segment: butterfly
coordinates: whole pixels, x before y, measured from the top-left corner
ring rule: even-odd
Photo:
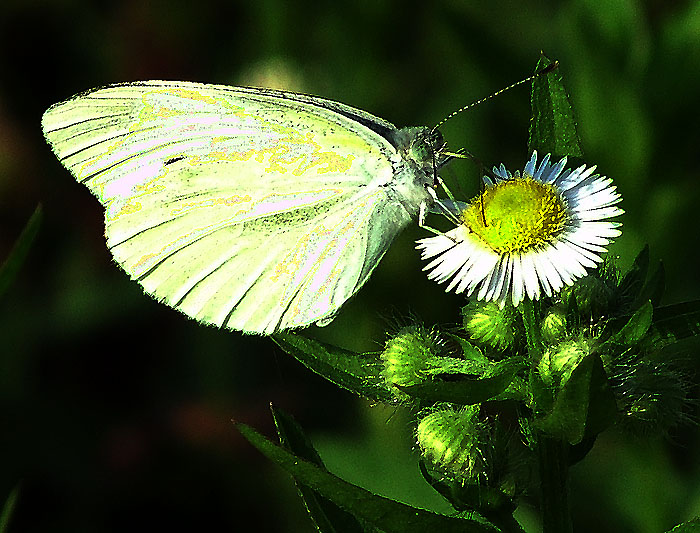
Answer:
[[[117,263],[153,297],[201,322],[247,333],[267,334],[331,321],[343,304],[364,285],[395,237],[413,220],[422,217],[436,199],[436,171],[446,160],[441,133],[426,127],[395,128],[394,124],[347,105],[315,96],[268,89],[165,81],[148,81],[110,85],[82,93],[48,108],[42,119],[43,134],[61,163],[99,199],[105,210],[106,242]]]

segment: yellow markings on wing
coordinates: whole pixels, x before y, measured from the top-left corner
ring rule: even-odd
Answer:
[[[136,213],[142,209],[142,205],[139,200],[144,198],[150,195],[165,191],[167,189],[165,185],[159,182],[165,172],[160,175],[141,183],[133,185],[126,191],[123,194],[107,196],[104,191],[105,185],[113,185],[104,183],[96,184],[95,189],[95,193],[105,207],[105,214],[108,221],[113,221],[124,215]]]
[[[176,216],[193,210],[210,207],[225,206],[230,207],[245,203],[248,203],[252,201],[251,195],[240,196],[234,195],[227,197],[219,197],[207,198],[197,201],[185,202],[181,202],[177,208],[170,211],[171,215]]]
[[[322,240],[332,234],[331,230],[326,228],[322,224],[311,232],[301,236],[296,244],[296,248],[292,249],[274,268],[269,282],[275,283],[279,281],[281,277],[288,276],[291,280],[303,267],[303,260],[308,257],[308,251],[317,240]]]
[[[300,237],[297,242],[295,247],[276,265],[269,281],[276,282],[282,276],[287,275],[291,278],[295,278],[299,272],[306,272],[303,277],[307,278],[314,277],[322,264],[330,257],[336,254],[343,241],[364,223],[369,215],[368,205],[372,203],[367,199],[356,204],[344,214],[339,221],[335,215],[321,220],[313,230]],[[341,270],[334,270],[327,272],[327,283],[331,285]],[[313,256],[313,265],[306,270],[303,263]],[[324,243],[319,253],[315,255],[314,250],[319,250],[319,243]],[[302,284],[302,280],[296,278],[294,284]],[[326,287],[321,287],[321,292],[325,291]],[[325,225],[327,219],[330,226]]]
[[[342,135],[343,155],[336,149],[325,148],[315,140],[315,134],[308,131],[308,127],[334,128],[320,117],[312,117],[322,124],[313,124],[306,115],[291,107],[286,113],[299,124],[294,127],[268,116],[264,108],[259,112],[247,112],[243,105],[237,105],[224,98],[219,98],[203,94],[196,90],[168,88],[145,92],[142,96],[142,107],[133,123],[128,126],[129,133],[116,140],[98,157],[86,161],[78,171],[79,176],[89,175],[103,165],[106,158],[123,148],[128,151],[127,145],[137,140],[143,142],[144,131],[151,131],[154,125],[172,119],[180,119],[178,124],[171,121],[170,126],[177,125],[178,129],[172,136],[153,137],[153,148],[186,138],[188,117],[207,113],[212,115],[212,132],[223,126],[231,128],[239,127],[241,136],[251,136],[251,143],[243,149],[239,144],[230,142],[236,133],[229,135],[214,134],[208,140],[209,146],[195,155],[182,154],[190,165],[205,165],[221,161],[234,162],[244,162],[253,159],[259,163],[265,163],[264,173],[290,173],[298,177],[314,170],[319,174],[349,172],[356,157],[351,152],[365,153],[373,148],[355,135]],[[177,97],[176,105],[167,105],[167,100],[159,99],[160,95]],[[116,171],[120,165],[128,164],[130,160],[126,158],[111,167]],[[193,125],[193,133],[201,137],[201,131],[195,131]],[[214,107],[209,109],[201,105]]]
[[[356,199],[351,210],[343,213],[341,217],[332,216],[328,225],[323,224],[305,237],[293,251],[284,258],[282,264],[287,263],[290,268],[286,273],[293,282],[289,286],[304,287],[304,297],[295,297],[288,288],[285,292],[284,299],[294,298],[286,312],[292,321],[310,312],[318,316],[324,313],[320,310],[337,309],[338,303],[334,302],[339,290],[342,294],[339,299],[345,301],[354,290],[364,258],[364,249],[350,244],[357,238],[357,234],[369,221],[381,191],[377,191],[374,195]],[[338,285],[343,276],[347,276],[347,281],[351,281],[351,285],[341,289]],[[314,303],[309,307],[308,294],[314,294]],[[358,254],[357,261],[353,261],[353,254]]]
[[[133,276],[138,277],[151,268],[161,260],[168,257],[177,252],[184,247],[202,237],[205,237],[220,227],[224,226],[224,224],[210,224],[203,227],[198,227],[186,233],[183,233],[174,240],[163,245],[159,250],[142,255],[137,261],[135,261],[129,271]]]
[[[207,95],[202,94],[196,90],[180,88],[175,87],[145,92],[142,97],[144,107],[138,116],[142,122],[148,121],[159,118],[165,118],[182,115],[186,115],[191,112],[188,108],[173,109],[160,105],[156,108],[155,104],[148,100],[149,96],[155,94],[162,94],[171,96],[175,96],[183,100],[190,100],[193,102],[200,102],[207,105],[228,109],[234,114],[238,114],[244,112],[244,108],[232,103],[228,100]]]
[[[193,165],[206,164],[221,161],[228,161],[232,162],[247,161],[253,158],[259,163],[267,162],[266,173],[285,173],[289,171],[296,176],[300,176],[315,167],[318,174],[333,172],[341,173],[349,171],[355,156],[351,154],[343,156],[333,151],[323,150],[321,146],[313,140],[313,134],[307,133],[304,139],[296,132],[290,132],[287,136],[279,139],[269,148],[251,149],[235,151],[224,147],[219,149],[215,148],[217,139],[212,139],[212,150],[205,155],[188,158],[188,162]],[[228,139],[222,139],[222,144]]]
[[[142,205],[140,202],[136,202],[130,201],[130,202],[122,206],[119,211],[111,215],[110,216],[110,220],[114,220],[124,215],[134,214],[142,209]],[[107,210],[109,206],[106,206]],[[106,212],[109,213],[108,209]]]

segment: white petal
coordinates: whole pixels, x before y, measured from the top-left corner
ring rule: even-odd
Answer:
[[[540,289],[539,282],[536,270],[532,258],[532,254],[525,254],[521,256],[521,261],[526,291],[529,298],[532,299],[539,299]]]
[[[512,300],[514,305],[518,305],[514,302],[519,302],[522,300],[525,289],[521,259],[520,254],[513,256],[512,281]]]
[[[547,259],[547,252],[542,253],[533,253],[532,257],[540,282],[543,292],[548,296],[553,296],[551,295],[559,289],[555,289],[555,284],[558,280],[560,283],[560,278],[556,275],[556,271],[552,269]],[[550,279],[550,276],[554,276],[554,280]]]
[[[469,272],[464,276],[455,292],[460,293],[466,291],[470,293],[481,283],[485,280],[489,273],[493,271],[499,260],[499,256],[494,253],[488,253],[484,252],[474,257]]]
[[[567,162],[567,158],[563,157],[559,162],[554,165],[549,169],[549,173],[546,180],[547,183],[556,181],[560,176]],[[541,175],[543,170],[541,166],[539,173]],[[544,158],[547,159],[548,157]]]
[[[507,298],[512,282],[513,260],[512,256],[505,256],[502,262],[503,268],[501,272],[501,275],[494,280],[493,289],[493,294],[492,298],[501,302]]]
[[[534,177],[536,171],[537,151],[533,150],[531,157],[525,166],[523,172],[524,173]]]

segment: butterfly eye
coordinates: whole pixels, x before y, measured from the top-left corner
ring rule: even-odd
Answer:
[[[412,144],[410,149],[411,155],[415,160],[427,162],[434,164],[436,158],[440,151],[444,148],[445,144],[442,135],[439,131],[434,131],[426,130],[423,134],[416,137]]]
[[[431,130],[428,139],[428,141],[436,153],[441,151],[446,147],[446,143],[444,140],[443,136],[439,130]]]
[[[418,138],[411,147],[411,154],[412,158],[418,161],[423,161],[427,160],[431,158],[431,154],[432,148],[425,138]]]

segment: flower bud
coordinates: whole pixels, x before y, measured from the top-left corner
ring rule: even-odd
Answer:
[[[495,302],[481,303],[475,302],[467,305],[462,309],[464,327],[471,339],[499,350],[504,350],[514,345],[519,324],[517,320],[518,316],[513,307],[509,305],[501,307]]]
[[[387,384],[398,398],[408,399],[407,395],[399,391],[395,386],[409,386],[423,382],[427,377],[427,371],[434,366],[429,362],[437,357],[442,349],[442,343],[438,336],[435,332],[426,330],[423,326],[413,325],[402,328],[390,339],[386,343],[385,347],[380,356],[384,366],[382,374]]]
[[[685,408],[687,400],[687,378],[684,373],[663,362],[656,362],[638,358],[632,358],[622,365],[614,361],[611,367],[613,374],[611,379],[613,391],[617,399],[620,410],[622,427],[634,434],[643,436],[658,435],[666,435],[671,427],[687,419]]]
[[[577,307],[580,315],[587,317],[596,318],[608,316],[613,308],[617,297],[615,289],[603,278],[593,275],[589,275],[579,280],[570,287],[565,287],[562,292],[562,301],[567,302],[571,296],[575,297]]]
[[[479,405],[466,406],[459,410],[448,408],[437,410],[427,415],[419,422],[416,432],[417,442],[423,456],[433,464],[454,477],[464,480],[474,477],[482,470],[483,460],[479,447],[480,438],[483,431],[483,424],[478,420]]]
[[[566,333],[566,315],[565,311],[557,307],[553,307],[546,314],[542,321],[541,328],[542,340],[550,344],[555,343],[565,337]]]
[[[544,383],[548,385],[565,385],[574,370],[578,365],[590,352],[590,348],[589,341],[584,338],[568,339],[548,348],[543,355],[538,365],[538,371]]]

